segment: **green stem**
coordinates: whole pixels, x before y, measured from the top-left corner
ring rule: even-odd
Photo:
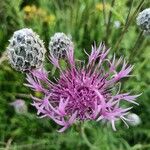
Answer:
[[[108,37],[110,34],[110,27],[111,23],[112,11],[110,9],[108,20],[106,31],[106,39],[105,40],[107,44],[108,42]],[[115,0],[112,0],[111,7],[112,9],[115,3]]]
[[[144,3],[144,0],[141,0],[141,1],[137,7],[133,14],[130,18],[127,24],[126,24],[124,29],[123,30],[119,39],[116,43],[114,47],[115,50],[116,48],[116,52],[118,48],[120,43],[121,43],[122,40],[125,34],[126,32],[127,34],[128,28],[130,25],[135,19],[135,17]]]
[[[147,40],[143,37],[142,41],[143,40],[141,43],[140,48],[138,48],[138,52],[136,54],[137,58],[139,54],[140,55],[142,52],[143,54],[142,50],[145,49],[145,46],[146,48],[149,43],[148,44],[148,40]]]
[[[15,145],[11,145],[10,149],[12,150],[13,149],[34,149],[35,147],[35,150],[37,146],[41,147],[46,145],[44,144],[48,144],[50,142],[47,140],[40,140],[38,141],[36,142],[38,143],[29,144]]]
[[[133,150],[139,150],[140,149],[141,150],[146,148],[150,148],[150,144],[142,145],[143,144],[138,144],[134,146],[130,149]]]
[[[18,97],[21,98],[19,97],[24,98],[31,99],[31,95],[27,94],[19,93],[11,92],[7,92],[3,91],[4,96],[8,97],[12,97],[10,98],[15,99],[17,97]]]
[[[85,142],[89,147],[90,148],[96,150],[98,148],[96,147],[90,143],[85,133],[84,123],[81,127],[81,133],[82,137]]]
[[[51,76],[53,76],[55,74],[56,68],[54,65],[51,72]]]
[[[133,4],[133,0],[131,0],[131,4],[129,8],[128,15],[127,16],[125,25],[127,25],[127,24],[129,20],[129,18]]]
[[[107,25],[106,14],[105,1],[106,0],[102,0],[103,8],[103,13],[104,21],[105,27]]]
[[[7,52],[5,50],[0,58],[0,66],[6,59],[7,61]]]
[[[142,69],[145,65],[146,64],[148,63],[149,59],[148,58],[144,60],[141,64],[136,71],[137,73],[141,71],[139,70],[143,70]]]
[[[143,40],[142,36],[143,38],[143,31],[141,31],[138,36],[134,45],[132,49],[132,54],[131,54],[129,59],[131,59],[133,56],[134,54],[134,56],[138,53],[135,53],[138,47],[139,50],[141,45],[142,45]]]

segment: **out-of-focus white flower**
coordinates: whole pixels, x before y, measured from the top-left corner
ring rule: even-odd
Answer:
[[[141,119],[138,115],[134,113],[130,113],[127,117],[128,121],[127,121],[129,125],[134,126],[136,126],[140,124],[141,123]]]
[[[15,101],[9,104],[14,107],[16,113],[19,114],[26,114],[27,112],[27,106],[24,100],[19,99]]]
[[[114,22],[114,26],[116,29],[120,28],[121,23],[119,23],[121,22],[117,20]]]

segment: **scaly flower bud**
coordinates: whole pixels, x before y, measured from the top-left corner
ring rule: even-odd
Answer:
[[[141,123],[141,119],[140,118],[137,114],[133,113],[131,113],[126,117],[129,119],[128,124],[132,126],[136,126],[140,124]]]
[[[69,51],[69,48],[74,46],[73,45],[73,44],[70,38],[63,33],[55,33],[54,36],[52,36],[50,40],[49,45],[50,54],[56,58],[58,59],[65,58],[67,54],[67,51]]]
[[[10,62],[13,68],[19,71],[25,71],[30,70],[36,68],[40,68],[44,60],[44,56],[46,51],[43,44],[42,40],[40,40],[39,36],[34,32],[30,29],[25,28],[20,30],[19,30],[15,32],[14,33],[12,37],[9,41],[10,43],[8,47],[7,46],[8,55]]]
[[[137,18],[137,24],[141,29],[142,30],[147,34],[150,34],[150,8],[148,8],[139,13],[138,17]]]

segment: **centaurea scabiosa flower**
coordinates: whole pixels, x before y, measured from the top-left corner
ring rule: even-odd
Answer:
[[[43,93],[43,98],[32,97],[33,99],[33,105],[37,110],[37,114],[43,117],[47,117],[51,119],[62,127],[59,131],[62,132],[64,131],[73,124],[77,121],[95,120],[96,121],[105,120],[111,122],[113,130],[116,130],[115,126],[115,122],[119,119],[123,120],[126,124],[126,116],[131,107],[127,108],[123,108],[120,103],[124,101],[131,103],[137,104],[134,100],[140,95],[130,95],[130,92],[126,93],[118,93],[121,91],[118,91],[114,94],[112,91],[113,87],[123,78],[128,77],[133,67],[133,66],[127,64],[127,63],[121,56],[117,61],[115,58],[115,54],[112,60],[108,60],[107,56],[110,49],[106,49],[106,48],[102,42],[98,48],[94,45],[92,48],[91,54],[87,54],[88,56],[88,61],[86,65],[76,66],[76,60],[74,57],[74,50],[70,46],[70,50],[67,53],[67,59],[68,67],[64,70],[62,70],[57,58],[50,56],[50,59],[53,65],[58,68],[60,72],[60,76],[55,82],[50,80],[48,77],[48,72],[44,70],[35,70],[28,74],[27,77],[28,84],[25,85],[36,91]]]

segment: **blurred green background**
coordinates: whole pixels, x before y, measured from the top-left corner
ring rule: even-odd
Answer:
[[[150,0],[76,0],[4,0],[0,0],[0,150],[35,150],[33,149],[42,150],[150,150],[150,67],[150,37],[141,35],[141,31],[136,24],[136,18],[138,13],[146,8],[150,7]],[[83,50],[86,49],[89,53],[94,40],[98,45],[101,41],[105,42],[107,47],[111,47],[110,57],[114,52],[118,56],[122,55],[131,63],[135,65],[133,72],[132,73],[134,76],[122,83],[122,91],[130,91],[135,94],[143,93],[138,99],[139,106],[134,106],[132,112],[137,114],[141,119],[140,125],[131,127],[128,129],[121,123],[117,124],[117,130],[115,133],[110,126],[92,122],[88,122],[84,124],[84,130],[80,132],[77,127],[73,126],[63,133],[59,133],[56,131],[59,127],[50,120],[37,118],[35,108],[31,106],[31,102],[30,95],[31,91],[22,84],[26,82],[24,74],[17,72],[11,68],[5,55],[5,51],[13,32],[24,27],[31,28],[40,35],[41,38],[45,43],[47,50],[50,37],[56,32],[63,32],[71,36],[73,41],[75,44],[75,54],[78,59],[85,59]],[[28,107],[28,113],[24,114],[17,114],[12,106],[9,104],[17,99],[23,99]],[[38,95],[38,93],[34,93],[33,94]]]

